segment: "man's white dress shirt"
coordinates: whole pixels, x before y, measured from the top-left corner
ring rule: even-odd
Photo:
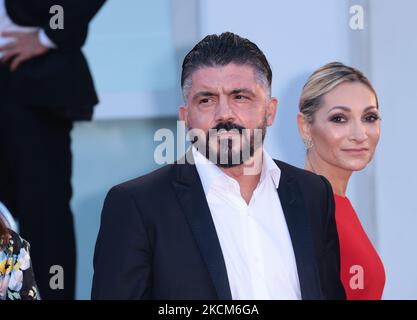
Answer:
[[[9,32],[32,32],[39,31],[39,39],[42,44],[46,47],[51,48],[56,48],[55,44],[50,40],[42,29],[35,27],[23,27],[15,24],[10,18],[7,13],[5,5],[5,0],[0,0],[0,45],[3,45],[13,41],[13,38],[8,37],[4,37],[1,33],[6,31]],[[4,53],[0,51],[0,59]]]
[[[293,248],[280,200],[277,191],[281,173],[279,168],[264,149],[263,154],[263,162],[260,180],[248,205],[242,197],[238,181],[228,176],[193,147],[192,150],[197,171],[201,180],[220,243],[225,262],[232,296],[233,300],[248,299],[301,299],[301,292]]]

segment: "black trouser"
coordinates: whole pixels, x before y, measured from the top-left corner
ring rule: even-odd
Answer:
[[[71,182],[72,163],[70,134],[73,124],[71,120],[59,118],[53,115],[45,108],[13,104],[7,95],[7,85],[8,71],[1,67],[0,72],[0,199],[9,209],[18,220],[20,231],[20,235],[30,243],[31,247],[30,253],[32,260],[36,279],[42,299],[74,299],[76,256],[75,240],[72,214],[70,208],[70,201],[72,193]],[[56,265],[61,266],[64,273],[64,289],[51,289],[50,284],[51,277],[55,288],[60,284],[59,279],[52,276],[57,275],[57,271],[50,273],[51,267]]]

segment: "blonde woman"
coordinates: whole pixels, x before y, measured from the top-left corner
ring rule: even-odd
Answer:
[[[346,292],[347,299],[381,299],[385,282],[385,274],[383,265],[381,260],[365,232],[349,200],[345,195],[349,180],[353,172],[364,169],[372,159],[380,136],[380,121],[378,101],[376,93],[369,80],[358,70],[338,62],[334,62],[325,65],[314,72],[309,78],[303,89],[300,100],[298,118],[298,128],[307,149],[305,169],[326,177],[331,183],[334,193],[336,208],[335,212],[340,244],[341,264],[341,279]]]

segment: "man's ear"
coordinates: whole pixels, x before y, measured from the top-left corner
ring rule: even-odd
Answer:
[[[178,112],[179,114],[179,120],[184,121],[185,123],[186,129],[188,126],[188,120],[187,122],[188,116],[188,110],[186,106],[185,105],[181,105],[179,108]]]
[[[268,104],[267,109],[267,126],[271,126],[273,123],[276,115],[278,104],[278,102],[277,98],[273,97],[272,97]]]
[[[308,122],[306,118],[303,113],[299,112],[298,111],[297,118],[297,122],[299,133],[301,137],[304,141],[308,141],[311,140],[311,126]]]

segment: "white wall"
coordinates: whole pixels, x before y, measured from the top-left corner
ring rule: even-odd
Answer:
[[[416,79],[417,71],[417,21],[416,17],[417,7],[417,2],[413,0],[392,1],[386,0],[380,0],[371,3],[371,65],[373,81],[379,94],[382,119],[382,135],[376,160],[376,199],[378,218],[379,247],[385,266],[387,274],[387,281],[384,298],[389,299],[417,299],[417,252],[416,248],[417,240],[417,173],[416,169],[417,159],[417,137],[416,130],[417,108],[417,83]]]
[[[98,120],[140,118],[167,116],[175,114],[180,95],[177,86],[178,71],[176,46],[173,34],[173,20],[171,0],[140,1],[132,0],[113,1],[108,0],[91,23],[89,37],[84,50],[89,61],[99,95],[100,102],[93,117]]]

